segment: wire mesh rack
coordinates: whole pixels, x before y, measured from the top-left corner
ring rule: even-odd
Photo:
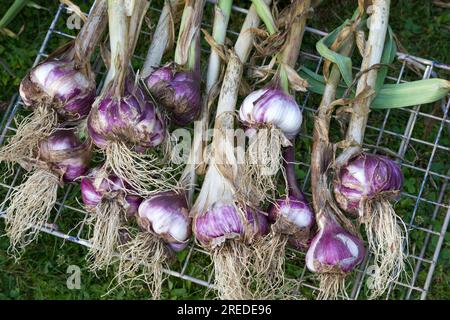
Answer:
[[[440,253],[443,246],[450,218],[450,206],[448,202],[448,185],[449,175],[448,162],[450,121],[448,117],[450,103],[448,98],[435,104],[388,110],[371,112],[365,141],[368,147],[375,152],[387,148],[396,152],[406,178],[402,197],[396,205],[396,210],[406,223],[409,238],[408,259],[410,267],[409,274],[390,286],[383,298],[388,299],[425,299],[430,289]],[[75,185],[69,185],[61,190],[51,221],[39,231],[85,246],[90,247],[83,221],[86,213],[76,199],[80,188]],[[450,66],[433,61],[404,54],[398,53],[394,68],[386,81],[394,83],[435,77],[437,72],[444,70],[449,71]],[[207,287],[211,287],[212,279],[212,270],[206,266],[196,266],[202,261],[208,261],[208,253],[192,243],[188,249],[179,268],[163,270],[168,274]],[[313,117],[318,98],[309,93],[296,98],[304,110],[305,124],[299,139],[300,143],[298,170],[303,180],[304,189],[308,195],[310,181],[309,158]],[[46,34],[34,63],[35,66],[51,52],[49,47],[52,40],[60,41],[75,38],[64,24],[71,13],[65,6],[60,5]],[[317,281],[314,276],[306,270],[304,263],[304,253],[290,250],[287,257],[286,272],[300,280],[300,291],[307,296],[317,290]],[[319,30],[307,27],[299,60],[299,65],[306,65],[319,74],[323,59],[315,53],[313,44],[326,33]],[[371,256],[368,254],[362,263],[349,279],[348,294],[351,299],[363,299],[371,278]],[[23,105],[17,94],[12,100],[0,123],[1,132],[0,145],[15,131],[14,117]],[[0,182],[0,191],[7,196],[20,183],[24,172],[19,169],[6,182]],[[243,20],[248,10],[234,5],[232,19]],[[231,27],[228,33],[230,38],[236,37],[240,24],[236,23],[236,30]],[[93,69],[101,74],[101,63],[99,58]],[[0,217],[5,218],[5,202],[0,207]],[[206,10],[212,10],[214,1],[208,0]],[[157,14],[160,10],[153,6],[150,10]],[[208,29],[212,26],[204,22],[204,27]],[[137,52],[135,59],[143,60]]]

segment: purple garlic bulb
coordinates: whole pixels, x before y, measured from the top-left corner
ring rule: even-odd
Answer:
[[[31,69],[22,81],[19,90],[21,98],[26,106],[35,107],[41,105],[49,106],[55,110],[63,119],[71,121],[79,120],[87,116],[95,99],[96,91],[96,85],[94,75],[89,71],[78,70],[72,60],[65,58],[61,60],[49,60],[42,63]]]
[[[295,248],[299,250],[304,250],[308,248],[311,232],[315,222],[315,215],[304,197],[297,197],[292,194],[285,198],[278,199],[275,204],[270,207],[268,214],[268,218],[271,223],[274,224],[275,231],[284,234],[289,235],[289,243]]]
[[[203,245],[212,248],[220,245],[228,239],[238,239],[242,241],[250,241],[256,236],[261,236],[267,234],[269,230],[268,225],[267,217],[259,211],[248,208],[240,209],[233,203],[214,202],[206,212],[197,214],[194,219],[194,232],[196,239],[200,241]]]
[[[323,217],[319,223],[319,231],[313,239],[306,255],[306,265],[310,271],[319,273],[326,272],[345,273],[350,271],[360,264],[364,258],[365,254],[365,249],[363,245],[362,240],[346,231],[334,218],[327,218]]]
[[[138,221],[142,228],[149,232],[152,232],[162,237],[167,244],[175,251],[181,251],[187,246],[191,233],[191,221],[189,214],[187,202],[184,195],[173,191],[159,193],[144,200],[139,207],[139,217]]]
[[[335,197],[340,207],[345,211],[354,215],[358,214],[362,199],[366,200],[370,200],[384,193],[388,197],[396,196],[402,187],[403,181],[403,176],[399,165],[389,158],[381,155],[363,154],[354,158],[344,167],[340,171],[334,184],[334,191]]]
[[[81,181],[81,194],[83,203],[89,208],[94,208],[105,198],[116,198],[121,201],[126,210],[126,216],[131,217],[135,216],[142,201],[142,198],[138,196],[125,193],[127,189],[123,180],[116,176],[111,174],[106,177],[103,176],[103,172],[98,168],[90,170],[90,172]]]
[[[279,88],[270,86],[250,93],[243,101],[239,111],[239,118],[248,128],[258,128],[263,124],[268,125],[272,125],[281,130],[288,139],[294,138],[300,130],[302,119],[302,113],[294,98]]]
[[[39,159],[43,161],[50,170],[58,173],[58,176],[62,176],[63,181],[68,182],[72,182],[76,179],[84,175],[88,170],[91,157],[91,148],[89,142],[87,141],[82,142],[75,133],[74,129],[58,129],[47,138],[39,143]]]
[[[161,144],[165,136],[165,125],[153,104],[141,88],[129,79],[125,86],[125,94],[119,99],[114,98],[108,93],[90,113],[88,119],[88,131],[96,146],[103,149],[107,146],[109,141],[122,141],[128,145],[133,146],[138,153]]]
[[[195,71],[177,71],[173,68],[169,66],[165,66],[153,72],[150,76],[146,78],[145,82],[149,90],[161,104],[162,106],[170,112],[173,119],[178,125],[185,125],[190,123],[196,119],[200,113],[201,107],[200,78]]]

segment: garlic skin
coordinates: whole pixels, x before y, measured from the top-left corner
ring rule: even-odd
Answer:
[[[360,209],[361,204],[361,200],[370,200],[377,196],[383,194],[388,198],[392,198],[396,196],[402,188],[403,180],[403,176],[399,165],[389,158],[381,155],[363,154],[354,158],[345,166],[341,168],[334,183],[334,191],[335,197],[341,209],[353,215],[357,215]]]
[[[173,78],[173,73],[171,68],[166,66],[155,70],[145,79],[145,82],[148,88],[152,91],[154,87],[161,83],[162,82],[166,82],[166,83],[170,82]]]
[[[137,214],[139,205],[140,205],[143,199],[139,196],[128,194],[125,190],[130,187],[126,185],[123,180],[115,175],[111,174],[106,177],[103,176],[103,171],[99,168],[95,168],[90,170],[86,176],[81,181],[81,194],[83,203],[89,208],[94,208],[104,199],[110,199],[114,198],[120,201],[126,211],[126,216],[130,218]]]
[[[47,138],[43,140],[39,143],[39,160],[43,161],[45,166],[51,171],[57,173],[57,176],[61,176],[64,182],[72,182],[86,173],[88,170],[92,154],[90,144],[86,141],[82,142],[76,134],[74,129],[68,129],[62,128],[55,131]]]
[[[268,219],[273,225],[273,229],[275,232],[288,235],[290,245],[299,250],[306,250],[308,247],[311,235],[312,229],[315,223],[315,215],[304,197],[300,198],[292,194],[285,198],[279,199],[269,208],[268,215]]]
[[[281,130],[288,139],[292,139],[299,133],[302,122],[302,113],[298,105],[293,97],[287,94],[282,90],[278,88],[269,86],[269,87],[257,90],[249,94],[242,103],[239,112],[240,120],[247,126],[251,128],[260,126],[261,124],[272,125]]]
[[[194,71],[177,71],[175,67],[169,66],[165,66],[156,70],[145,79],[147,87],[151,93],[170,114],[173,120],[180,125],[186,125],[194,121],[199,115],[201,108],[201,99],[200,86],[201,80],[198,74]]]
[[[179,251],[183,249],[187,246],[191,233],[191,220],[189,214],[187,202],[185,196],[173,191],[159,193],[144,200],[139,207],[138,212],[139,217],[138,221],[141,227],[150,232],[155,233],[163,238],[166,243],[175,251]]]
[[[115,98],[108,94],[94,107],[89,115],[87,123],[87,128],[90,136],[97,147],[104,149],[110,141],[123,141],[128,145],[132,145],[137,152],[143,152],[162,143],[165,137],[165,124],[156,109],[154,105],[139,85],[130,80],[126,81],[124,96],[119,99]]]
[[[235,203],[229,202],[215,201],[206,212],[197,214],[194,219],[194,233],[197,239],[206,247],[214,248],[222,244],[228,239],[238,239],[242,241],[250,241],[256,236],[261,236],[268,233],[268,224],[267,217],[259,211],[248,208],[241,208]]]
[[[352,270],[363,261],[365,254],[365,249],[362,240],[346,231],[334,218],[322,216],[319,225],[319,231],[313,239],[306,255],[306,266],[310,271],[319,273],[326,272],[346,273]]]
[[[31,69],[21,82],[19,89],[20,95],[25,105],[31,107],[35,107],[41,105],[47,105],[55,110],[61,116],[66,120],[79,120],[87,116],[95,99],[96,89],[95,77],[91,72],[87,75],[81,71],[76,69],[74,62],[66,59],[61,60],[52,60],[44,62]]]
[[[291,195],[286,198],[279,199],[276,201],[276,205],[272,205],[269,211],[269,220],[275,221],[279,218],[284,218],[291,222],[295,225],[300,228],[310,228],[314,223],[314,215],[311,209],[307,203],[303,199],[299,199],[292,195]]]

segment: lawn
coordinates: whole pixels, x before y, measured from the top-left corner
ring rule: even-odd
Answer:
[[[106,295],[113,273],[94,275],[87,270],[84,258],[87,252],[85,247],[43,233],[36,242],[29,246],[18,264],[7,256],[8,239],[0,236],[0,299],[145,299],[149,297],[144,286],[138,286],[132,290],[118,290]],[[57,1],[34,1],[43,7],[26,7],[8,27],[18,35],[14,38],[0,35],[0,120],[11,99],[17,92],[20,81],[33,62],[58,6]],[[450,63],[450,11],[433,4],[433,1],[409,0],[393,0],[390,23],[405,52],[445,63]],[[357,1],[339,0],[325,0],[307,25],[329,32],[352,14]],[[450,299],[449,278],[450,239],[447,234],[427,299]],[[169,277],[163,288],[163,299],[202,299],[206,292],[205,287],[174,277]],[[409,159],[417,166],[425,168],[430,149],[415,144],[404,156]],[[416,124],[413,137],[432,142],[438,129],[424,119]],[[202,255],[191,257],[197,266],[190,264],[187,271],[191,274],[205,278],[205,269],[209,269],[208,260]],[[405,190],[411,194],[417,194],[419,185],[423,176],[412,170],[403,172],[406,177]],[[69,289],[66,283],[69,276],[68,270],[69,266],[78,266],[81,270],[81,290]],[[410,114],[394,111],[390,119],[392,130],[402,132]],[[432,169],[445,175],[448,165],[448,153],[438,150]],[[302,162],[309,163],[310,141],[297,143],[297,152]],[[427,215],[435,207],[431,206],[421,207],[416,222],[420,225],[426,226],[432,222]],[[397,207],[407,218],[414,205],[412,199],[402,199]],[[438,198],[437,189],[431,182],[426,188],[426,198],[434,201]],[[312,133],[312,117],[309,113],[305,118],[304,133]],[[291,259],[287,271],[294,276],[298,276],[295,266],[298,256]],[[433,230],[439,231],[445,213],[443,209],[438,214]],[[399,140],[385,138],[381,144],[396,149]],[[375,126],[381,125],[383,117],[375,112],[370,121]],[[413,241],[420,246],[423,240],[423,233],[417,232],[411,235]],[[448,147],[450,142],[447,127],[439,143]],[[426,256],[431,259],[437,238],[433,237]],[[0,14],[5,12],[12,0],[5,0],[0,3]],[[305,45],[310,50],[317,37],[305,37]],[[304,166],[298,166],[298,178],[305,179],[307,171]],[[52,39],[50,46],[54,48],[63,43],[65,39],[61,38]],[[78,217],[66,215],[61,223],[69,225]],[[182,253],[176,262],[176,268],[180,269],[186,253]],[[427,269],[419,271],[419,283],[425,281]],[[367,140],[375,142],[377,137],[374,132],[369,131]],[[89,1],[73,1],[86,10]],[[0,200],[7,190],[0,186]],[[0,219],[0,234],[4,231],[3,219]],[[401,298],[403,294],[401,290],[395,293],[394,297]],[[313,97],[309,103],[313,104],[317,102],[318,97]],[[421,110],[428,112],[436,111],[430,107]],[[80,206],[75,200],[71,200],[70,205]],[[449,79],[448,73],[441,73],[440,76]],[[78,187],[70,191],[71,195],[77,193]],[[448,201],[448,189],[444,196],[444,201]],[[437,179],[432,183],[439,185],[443,183]],[[141,44],[141,52],[145,52],[145,44]],[[240,0],[234,3],[243,4],[248,2]],[[443,116],[438,109],[436,116]],[[158,5],[162,1],[152,1]],[[421,250],[413,247],[416,252]]]

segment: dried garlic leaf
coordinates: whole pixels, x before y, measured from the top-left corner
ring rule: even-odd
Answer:
[[[308,82],[299,75],[293,68],[286,64],[282,64],[282,67],[285,69],[291,89],[295,91],[297,91],[306,92],[308,87]]]

